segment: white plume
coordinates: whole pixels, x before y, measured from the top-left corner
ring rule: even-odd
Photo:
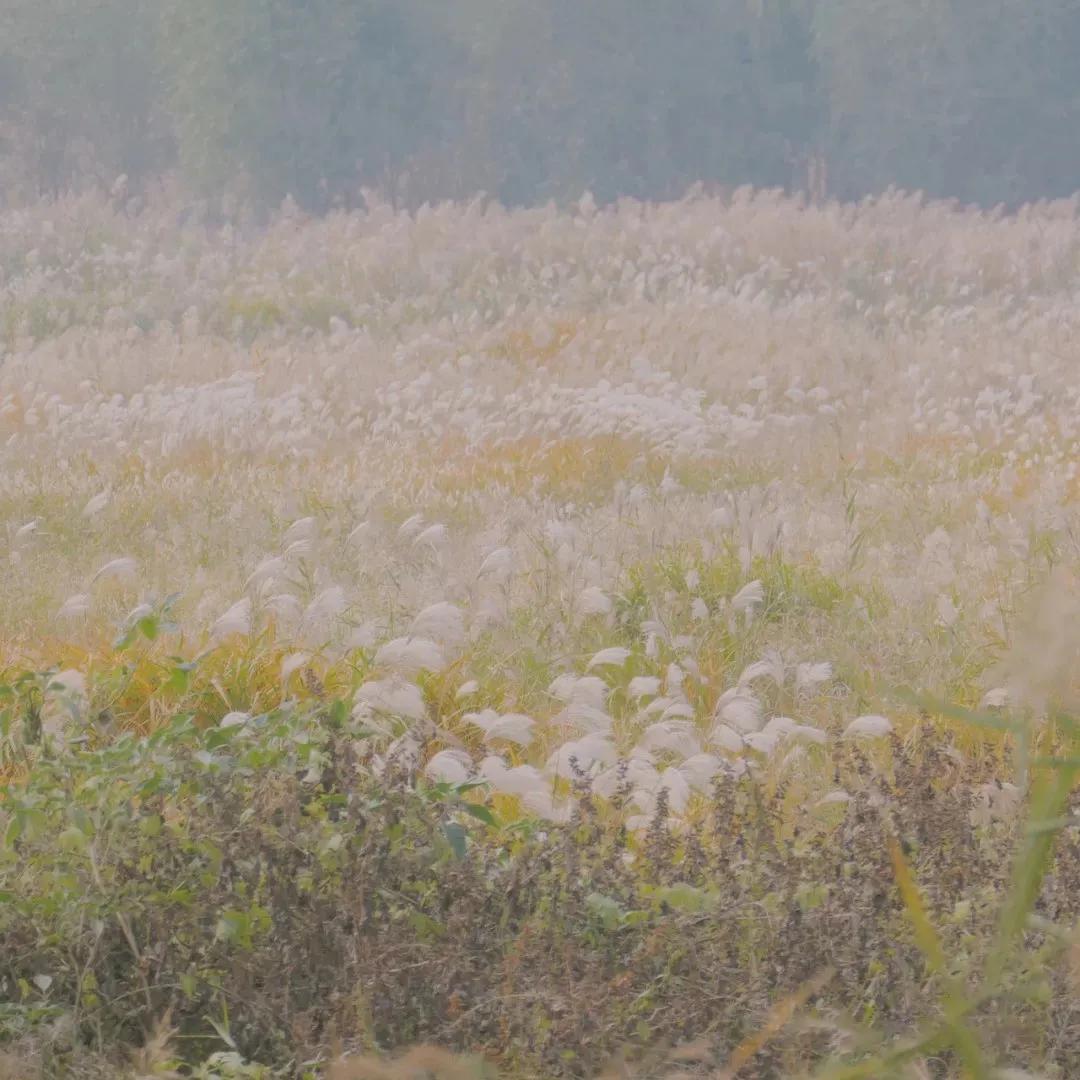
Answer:
[[[424,518],[422,513],[417,513],[406,519],[398,528],[398,536],[403,539],[413,539],[420,533],[423,527]]]
[[[580,771],[589,772],[596,764],[609,765],[616,761],[616,751],[609,739],[599,734],[588,734],[579,739],[567,742],[560,747],[549,757],[545,767],[547,772],[559,776],[570,776],[572,758]]]
[[[443,545],[448,537],[448,529],[444,524],[436,523],[428,526],[418,533],[412,542],[415,547],[425,546],[437,548]]]
[[[893,729],[891,722],[883,716],[877,715],[865,715],[857,718],[850,723],[845,730],[844,735],[849,738],[856,737],[881,737],[889,735]]]
[[[86,594],[74,594],[66,599],[57,612],[57,617],[61,619],[72,619],[82,617],[89,612],[91,605],[90,595]]]
[[[549,791],[533,791],[525,795],[523,799],[523,805],[538,816],[554,823],[566,823],[572,818],[573,806],[570,802],[556,800]]]
[[[128,557],[121,557],[107,562],[96,572],[91,580],[91,584],[101,580],[121,580],[130,581],[134,579],[136,575],[138,564],[134,558]]]
[[[791,738],[804,742],[808,742],[820,745],[825,745],[828,741],[828,737],[826,732],[809,725],[795,725],[790,734]]]
[[[780,739],[780,735],[775,732],[767,732],[763,731],[751,732],[744,736],[744,743],[751,749],[767,756],[773,754]]]
[[[532,730],[535,725],[534,719],[522,714],[499,714],[490,708],[478,712],[467,713],[462,719],[484,731],[484,741],[489,742],[496,739],[502,739],[527,747],[533,740]]]
[[[604,709],[609,691],[607,684],[597,676],[577,676],[568,673],[557,677],[549,686],[548,691],[551,695],[564,702],[585,704],[597,709]]]
[[[587,670],[591,670],[596,667],[609,666],[621,667],[631,655],[630,650],[624,647],[614,646],[599,650],[590,660],[587,666]]]
[[[407,676],[414,676],[424,670],[437,671],[442,669],[446,662],[441,649],[436,643],[426,638],[414,637],[403,637],[394,639],[382,645],[376,652],[374,658],[375,665]]]
[[[851,795],[846,791],[842,789],[837,789],[830,792],[820,799],[817,804],[818,806],[837,804],[844,804],[851,801]]]
[[[513,570],[514,563],[513,552],[509,547],[498,547],[488,553],[482,561],[478,571],[478,577],[487,577],[497,582],[503,582],[509,578]]]
[[[761,718],[762,710],[760,702],[751,694],[739,687],[727,690],[720,698],[715,714],[716,718],[745,733],[758,730],[761,726]]]
[[[636,676],[630,680],[628,687],[628,694],[631,700],[638,701],[647,696],[653,696],[659,694],[661,682],[659,678],[652,676]]]
[[[480,775],[489,782],[494,791],[504,794],[525,797],[533,793],[551,792],[551,783],[534,766],[524,765],[508,767],[501,757],[490,755],[481,762],[479,770]]]
[[[313,516],[299,518],[292,523],[283,535],[282,542],[286,547],[299,541],[312,542],[316,539],[318,531],[317,521]]]
[[[82,516],[86,518],[90,518],[96,515],[104,509],[108,504],[110,500],[110,495],[106,490],[91,497],[85,505],[82,511]]]
[[[597,776],[592,786],[593,792],[605,798],[612,798],[625,783],[633,789],[641,789],[648,792],[654,791],[659,781],[659,773],[649,762],[639,758],[632,758],[610,767]]]
[[[695,716],[695,712],[692,706],[686,701],[676,701],[667,705],[661,714],[661,720],[667,721],[672,720],[692,720]]]
[[[785,680],[785,664],[779,653],[771,650],[760,659],[747,666],[740,675],[738,679],[738,685],[744,686],[759,678],[768,678],[778,687],[783,687]]]
[[[245,588],[259,585],[265,582],[272,581],[284,574],[286,570],[286,563],[284,558],[280,556],[274,556],[263,560],[248,577],[244,584]]]
[[[596,586],[591,586],[582,590],[578,597],[578,605],[581,613],[587,616],[594,615],[609,615],[613,609],[613,602],[605,592]]]
[[[747,611],[764,603],[765,596],[763,583],[759,580],[753,580],[741,588],[731,599],[730,604],[734,611]]]
[[[795,721],[788,717],[782,716],[777,716],[772,718],[764,725],[763,732],[766,734],[777,737],[785,737],[791,735],[799,726]]]
[[[553,718],[553,723],[576,728],[587,733],[607,734],[611,731],[612,725],[611,717],[601,709],[581,702],[571,702]]]
[[[16,530],[13,537],[13,543],[17,544],[27,539],[35,534],[40,526],[40,520],[35,518],[27,522]]]
[[[371,523],[367,521],[362,521],[355,526],[348,534],[345,542],[347,546],[358,544],[368,538],[373,531]]]
[[[743,736],[728,725],[723,723],[718,723],[711,730],[708,737],[709,743],[716,747],[735,754],[742,753],[745,744]]]
[[[809,693],[832,678],[833,669],[829,662],[819,662],[815,663],[801,663],[796,666],[795,682],[796,692],[804,695]]]
[[[292,674],[294,673],[307,663],[310,658],[310,654],[306,652],[295,652],[287,656],[282,660],[280,677],[283,684],[287,683]]]
[[[720,759],[710,753],[698,753],[688,758],[679,765],[679,769],[692,789],[701,792],[707,791],[712,780],[722,768]]]
[[[450,749],[437,752],[424,767],[424,773],[429,777],[437,781],[453,783],[463,783],[469,780],[472,774],[472,761],[468,754],[462,751]]]
[[[688,780],[681,770],[675,767],[668,767],[659,777],[658,789],[665,789],[668,794],[668,802],[670,809],[676,813],[681,813],[685,810],[691,796],[691,788]]]
[[[693,725],[684,720],[663,720],[646,728],[638,745],[647,750],[662,750],[674,753],[683,758],[689,758],[699,753],[701,748]]]
[[[466,634],[464,613],[455,605],[446,601],[440,601],[425,608],[416,615],[409,628],[410,634],[420,637],[434,640],[449,648],[455,648],[465,640]]]
[[[356,694],[357,705],[373,712],[402,717],[416,721],[422,721],[426,715],[426,705],[420,688],[397,675],[385,679],[371,680],[361,685]]]
[[[211,634],[214,639],[221,639],[235,634],[248,635],[251,631],[252,607],[250,598],[245,597],[235,603],[222,615],[214,622],[211,628]]]

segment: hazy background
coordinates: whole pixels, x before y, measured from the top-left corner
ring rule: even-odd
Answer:
[[[576,197],[588,189],[596,198],[681,196],[691,184],[776,186],[849,199],[895,186],[990,205],[1068,195],[1080,186],[1080,5],[1075,0],[505,0],[11,0],[0,3],[0,184],[7,203],[58,191],[106,185],[125,173],[131,194],[163,180],[197,196],[231,190],[254,205],[275,203],[288,193],[312,210],[356,201],[360,186],[376,186],[405,203],[486,192],[512,204]]]

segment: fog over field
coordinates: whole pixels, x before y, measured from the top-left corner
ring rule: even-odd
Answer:
[[[1080,159],[1071,147],[1077,96],[1066,44],[1080,37],[1072,4],[932,5],[889,12],[869,0],[762,3],[464,5],[450,13],[420,3],[63,4],[52,1],[0,11],[0,1047],[0,1078],[723,1077],[1048,1077],[1080,1076],[1077,972],[1080,648]]]

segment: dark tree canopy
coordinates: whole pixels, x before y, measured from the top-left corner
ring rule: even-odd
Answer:
[[[589,189],[599,198],[676,196],[695,183],[813,189],[852,199],[894,186],[990,205],[1061,196],[1080,188],[1080,5],[1073,0],[927,0],[915,5],[876,0],[467,0],[453,6],[424,0],[181,0],[8,0],[0,14],[0,182],[11,199],[129,176],[133,185],[169,173],[195,191],[239,190],[257,202],[272,203],[288,194],[313,210],[354,199],[363,185],[381,186],[407,201],[462,196],[483,190],[515,204],[574,197]]]

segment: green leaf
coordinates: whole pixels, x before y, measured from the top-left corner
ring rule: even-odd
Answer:
[[[71,805],[68,809],[68,816],[72,823],[87,836],[92,836],[95,830],[93,821],[82,807],[77,805]]]
[[[433,940],[444,938],[447,930],[443,924],[419,911],[410,911],[407,915],[407,920],[417,932],[422,939]]]
[[[716,894],[711,891],[695,887],[685,883],[679,883],[671,886],[658,887],[653,891],[653,895],[658,902],[665,904],[673,910],[690,913],[698,913],[713,905],[717,899]]]
[[[926,695],[920,694],[904,689],[897,689],[892,692],[899,699],[927,712],[974,726],[1002,731],[1017,732],[1023,729],[1024,725],[1022,721],[1009,719],[996,713],[971,710]]]
[[[140,831],[145,836],[149,838],[154,838],[161,834],[163,824],[162,819],[158,814],[154,813],[142,818],[139,824]]]
[[[179,694],[183,694],[187,692],[190,686],[191,678],[191,665],[177,665],[171,669],[168,678],[162,683],[162,688],[167,691]]]
[[[74,826],[69,826],[60,832],[57,838],[57,843],[62,850],[73,852],[86,850],[88,843],[88,838],[80,829]]]
[[[945,956],[939,937],[928,916],[921,893],[898,842],[894,837],[889,837],[888,846],[896,882],[909,918],[912,924],[917,945],[924,956],[931,971],[940,972],[945,968]]]
[[[252,948],[253,924],[247,912],[232,910],[223,912],[218,920],[215,935],[219,940],[237,943],[243,950]]]
[[[23,833],[24,821],[23,816],[16,812],[11,818],[5,831],[4,838],[5,846],[10,848],[14,846],[17,841]]]
[[[488,784],[487,780],[474,780],[470,781],[466,781],[456,784],[447,784],[447,788],[452,792],[459,795],[463,795],[477,789],[487,788]]]
[[[468,802],[464,802],[461,807],[465,812],[495,829],[501,829],[501,823],[495,814],[487,807],[481,804]]]
[[[467,850],[467,830],[457,822],[450,822],[443,825],[443,831],[455,856],[460,860],[465,858]]]
[[[1022,933],[1050,863],[1054,843],[1059,831],[1058,823],[1073,788],[1077,769],[1061,768],[1039,777],[1033,787],[1030,801],[1029,822],[1024,841],[1014,863],[1011,882],[1001,913],[995,942],[987,960],[985,977],[988,984],[995,985],[1004,973],[1013,946]]]
[[[605,930],[614,930],[619,928],[625,916],[625,912],[619,903],[612,898],[602,894],[594,892],[589,894],[586,898],[586,906],[589,911],[600,923]]]
[[[1035,821],[1029,822],[1025,830],[1027,835],[1030,836],[1046,832],[1056,832],[1068,826],[1077,824],[1077,819],[1070,816],[1062,816],[1057,818],[1043,821]]]

